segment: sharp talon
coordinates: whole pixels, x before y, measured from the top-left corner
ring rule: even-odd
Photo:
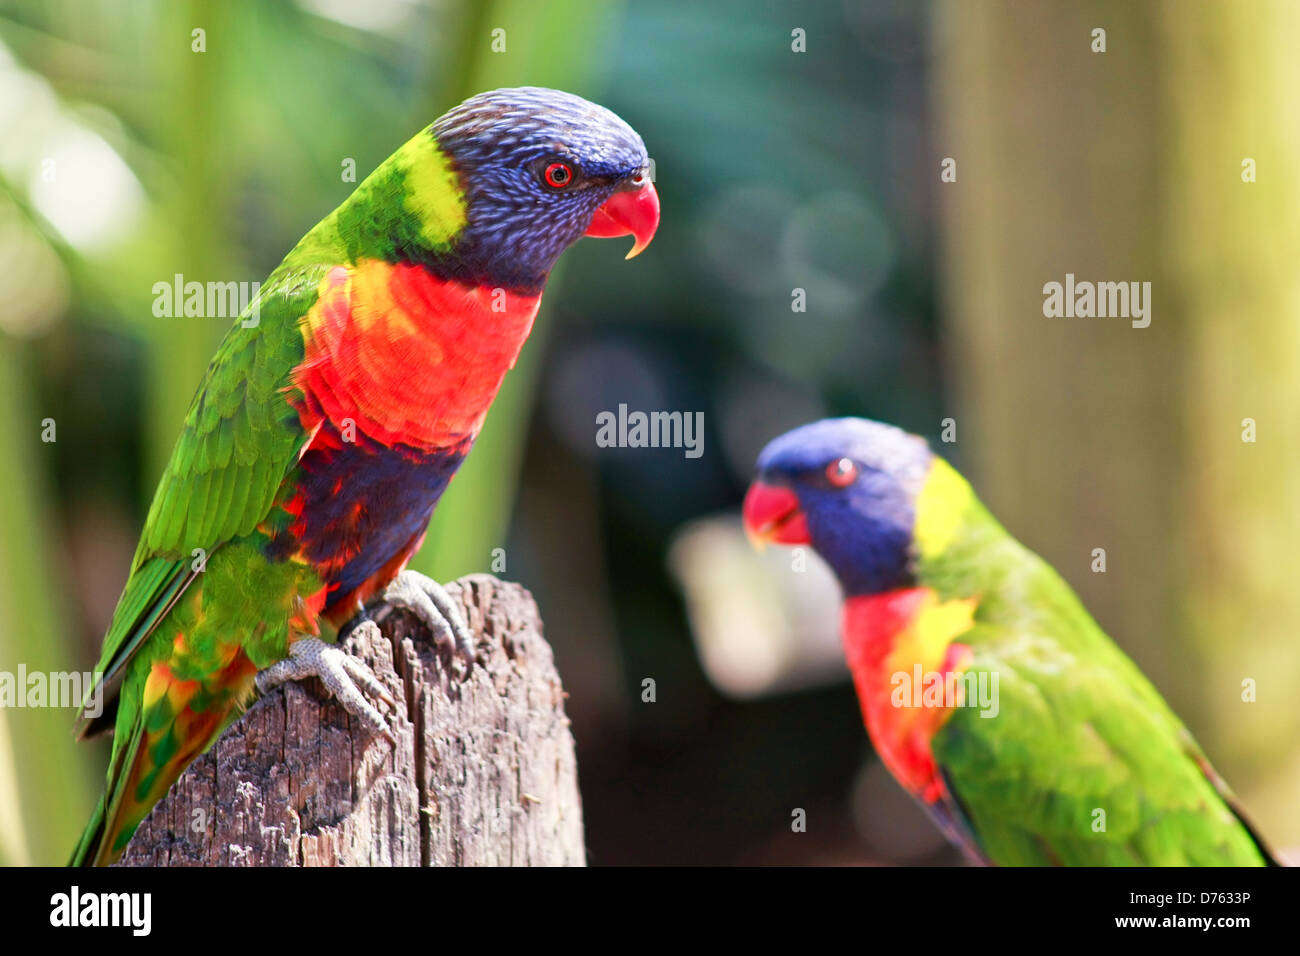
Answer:
[[[384,603],[408,610],[428,626],[434,637],[435,643],[442,647],[449,647],[454,658],[463,664],[467,673],[472,667],[477,655],[473,636],[465,620],[461,605],[450,596],[443,586],[421,574],[408,570],[398,575],[385,590],[382,599]]]
[[[280,684],[313,676],[319,678],[331,695],[352,715],[363,722],[373,731],[396,742],[388,723],[366,696],[363,690],[392,708],[396,713],[396,703],[392,695],[364,663],[318,638],[302,638],[290,645],[290,656],[261,671],[255,678],[256,689],[263,694]],[[362,622],[374,627],[373,622]]]
[[[391,694],[364,664],[356,658],[349,655],[342,657],[343,666],[349,677],[363,689],[390,706],[395,705],[395,701]]]

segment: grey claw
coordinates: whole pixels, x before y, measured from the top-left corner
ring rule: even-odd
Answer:
[[[474,638],[467,624],[461,607],[440,584],[417,572],[407,570],[400,573],[385,590],[382,597],[384,603],[409,610],[423,621],[433,633],[435,642],[441,646],[450,646],[455,657],[463,665],[467,674],[476,657]]]
[[[363,690],[396,711],[396,703],[392,695],[365,664],[337,647],[313,637],[299,639],[290,645],[290,656],[259,672],[255,679],[256,688],[261,695],[286,682],[314,676],[320,679],[330,693],[349,713],[362,721],[374,732],[395,741],[388,723],[366,696]],[[373,622],[367,621],[358,626],[358,630],[363,627],[378,628]]]

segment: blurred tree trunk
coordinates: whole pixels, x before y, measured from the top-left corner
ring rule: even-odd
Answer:
[[[944,156],[957,159],[958,181],[937,187],[942,219],[944,307],[959,440],[955,451],[983,496],[1012,532],[1058,567],[1113,637],[1133,655],[1191,727],[1275,844],[1300,840],[1293,800],[1300,789],[1300,639],[1300,590],[1289,568],[1300,528],[1300,205],[1294,170],[1300,167],[1300,117],[1290,103],[1300,81],[1300,7],[1288,2],[1040,3],[944,0],[937,5],[934,38],[938,123],[933,174]],[[1069,273],[1081,281],[1151,281],[1151,326],[1134,329],[1126,318],[1045,318],[1043,285]],[[1242,162],[1249,157],[1258,163],[1258,183],[1244,183]],[[1105,548],[1107,573],[1092,573],[1093,548]],[[1258,442],[1241,440],[1246,417],[1257,422]],[[1258,703],[1242,702],[1245,680],[1257,682]],[[1106,30],[1106,52],[1092,52],[1094,28]]]

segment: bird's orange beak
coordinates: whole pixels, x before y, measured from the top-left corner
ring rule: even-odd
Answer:
[[[631,235],[635,237],[634,245],[625,258],[630,259],[637,255],[649,245],[657,229],[660,216],[660,203],[653,183],[647,179],[641,188],[614,192],[596,212],[585,236],[604,238]]]
[[[748,489],[743,506],[743,519],[746,532],[755,547],[761,551],[769,542],[794,545],[811,543],[806,518],[793,491],[756,481]]]

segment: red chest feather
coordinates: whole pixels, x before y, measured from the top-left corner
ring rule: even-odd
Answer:
[[[951,714],[956,679],[970,664],[971,650],[953,639],[970,628],[976,604],[975,600],[956,600],[939,603],[934,592],[924,587],[848,599],[844,608],[844,639],[846,654],[871,740],[883,762],[905,788],[928,803],[944,795],[944,786],[932,753],[931,740]]]
[[[428,451],[445,448],[476,435],[507,371],[513,366],[537,313],[541,296],[526,296],[439,279],[420,266],[367,261],[350,268],[335,267],[323,282],[319,299],[303,320],[305,355],[293,376],[305,399],[299,410],[305,429],[312,431],[326,418],[346,437],[349,428],[386,446],[401,444]]]

